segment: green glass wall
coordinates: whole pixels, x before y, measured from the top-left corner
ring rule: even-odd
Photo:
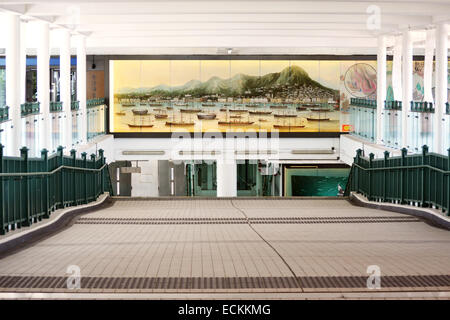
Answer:
[[[285,168],[284,174],[285,188],[284,196],[326,196],[330,197],[339,196],[346,186],[350,170],[350,168],[329,168],[307,167],[291,167],[289,168]]]
[[[0,108],[4,107],[6,104],[6,75],[5,68],[0,68]]]
[[[255,160],[242,160],[237,162],[237,196],[280,196],[280,176],[277,168],[274,168],[273,164],[265,164],[259,163]]]
[[[186,192],[187,196],[199,196],[214,197],[217,195],[217,191],[216,162],[208,161],[204,161],[200,163],[190,163],[186,165]]]

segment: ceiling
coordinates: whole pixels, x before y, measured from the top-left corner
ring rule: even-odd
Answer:
[[[376,54],[377,35],[392,36],[404,30],[413,30],[413,38],[418,47],[423,46],[426,28],[432,28],[439,22],[450,22],[450,0],[392,0],[388,1],[364,0],[266,1],[262,0],[226,1],[207,0],[197,1],[91,0],[58,1],[54,0],[0,0],[0,11],[19,13],[24,21],[43,20],[50,22],[52,30],[66,27],[74,34],[83,34],[87,36],[87,54],[212,54],[223,53],[226,48],[233,48],[233,54]],[[34,48],[34,28],[27,28],[28,47]],[[52,42],[51,47],[57,47],[57,39]]]

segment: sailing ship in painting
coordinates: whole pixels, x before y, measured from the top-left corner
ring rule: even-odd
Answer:
[[[212,120],[216,119],[216,114],[214,113],[198,113],[197,116],[199,120]]]

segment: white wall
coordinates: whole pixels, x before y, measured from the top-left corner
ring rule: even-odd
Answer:
[[[103,135],[105,136],[100,136],[94,139],[87,144],[76,147],[75,148],[77,151],[77,157],[79,157],[82,152],[87,152],[87,158],[89,159],[91,154],[98,154],[99,149],[104,149],[104,154],[107,163],[114,162],[114,158],[115,152],[114,154],[115,142],[113,135]]]
[[[234,159],[257,159],[280,160],[326,160],[335,161],[339,157],[340,151],[340,143],[339,138],[291,138],[269,139],[259,138],[245,139],[241,138],[237,139],[223,139],[219,138],[213,139],[208,138],[198,139],[187,136],[183,139],[159,138],[120,138],[114,139],[114,160],[201,160]],[[333,146],[335,150],[335,154],[292,154],[292,150],[305,149],[331,149]],[[163,155],[124,155],[123,151],[164,151]],[[212,155],[207,153],[215,150],[217,153]],[[245,151],[250,151],[252,154],[244,154]],[[180,155],[180,151],[184,151],[185,155]],[[267,151],[272,151],[274,154],[268,154]],[[195,152],[194,154],[186,153],[191,151]]]
[[[157,160],[217,160],[217,197],[232,197],[236,196],[237,173],[236,160],[241,159],[262,159],[274,162],[282,162],[287,163],[304,162],[337,163],[340,155],[339,138],[286,138],[274,139],[254,138],[246,139],[240,138],[236,139],[216,137],[215,139],[209,138],[192,138],[187,134],[183,139],[159,138],[122,138],[114,139],[114,159],[132,161],[134,167],[136,160],[149,162],[138,162],[142,170],[141,174],[132,174],[132,196],[158,196]],[[334,148],[334,154],[314,154],[313,150],[311,154],[293,154],[291,150],[310,149],[330,150]],[[156,151],[163,152],[163,154],[147,155],[124,155],[124,151]],[[180,156],[180,150],[184,153]],[[216,154],[211,154],[212,150]]]
[[[132,173],[131,180],[132,189],[131,192],[131,196],[136,197],[159,197],[158,182],[158,160],[149,160],[151,161],[139,162],[138,161],[138,165],[141,169],[141,173]],[[136,166],[136,163],[132,163],[132,166]]]
[[[356,150],[360,149],[364,151],[364,155],[368,157],[370,153],[374,153],[375,158],[384,158],[384,151],[389,151],[391,156],[397,156],[401,155],[401,151],[396,149],[389,148],[379,145],[372,143],[366,142],[350,135],[341,135],[340,140],[340,159],[347,164],[350,165],[353,163],[353,159],[356,155]]]

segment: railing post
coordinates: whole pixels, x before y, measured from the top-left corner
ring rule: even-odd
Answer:
[[[450,174],[447,174],[447,216],[450,216]],[[447,171],[450,171],[450,147],[448,150],[447,148],[448,154],[448,162]]]
[[[97,178],[97,174],[96,172],[92,172],[92,178],[93,188],[92,190],[93,194],[91,195],[94,199],[96,196],[98,184],[96,180],[98,180]],[[91,154],[91,156],[90,157],[93,164],[92,168],[96,168],[95,162],[96,156],[95,154]]]
[[[84,195],[84,203],[87,204],[88,202],[87,192],[88,188],[88,178],[87,180],[88,171],[84,171],[83,175]],[[87,168],[87,154],[86,152],[82,152],[81,155],[83,162],[83,167],[86,168]]]
[[[3,182],[3,178],[0,178],[0,211],[1,209],[0,216],[0,235],[4,235],[6,232],[5,223],[5,219],[4,215],[5,215],[4,201]],[[1,143],[0,146],[0,173],[3,173],[3,151],[4,147]]]
[[[49,176],[45,174],[44,181],[44,189],[43,187],[44,198],[43,200],[45,209],[44,218],[49,218],[50,216],[49,194],[49,185],[48,180],[49,182]],[[43,164],[43,168],[45,172],[49,172],[48,155],[48,150],[44,148],[44,149],[41,150],[41,157]]]
[[[389,156],[389,152],[386,150],[384,153],[384,163],[383,163],[385,170],[384,168],[383,177],[383,200],[384,202],[387,201],[386,197],[387,189],[388,181],[389,175],[387,175],[388,162]]]
[[[31,224],[30,202],[30,193],[28,180],[29,180],[28,176],[25,176],[22,180],[24,184],[21,191],[22,192],[25,199],[24,204],[25,217],[23,217],[21,214],[21,218],[25,218],[24,221],[22,221],[21,225],[24,226],[30,226]],[[22,159],[22,172],[26,173],[27,171],[28,173],[28,150],[30,150],[26,147],[22,147],[20,150],[20,156]]]
[[[372,170],[369,170],[369,174],[368,185],[369,183],[368,190],[368,200],[371,201],[372,199]],[[369,169],[371,169],[373,165],[374,154],[372,153],[370,153],[369,156]]]
[[[426,168],[422,168],[421,173],[422,178],[422,182],[421,187],[422,187],[421,194],[422,201],[421,206],[423,207],[427,207],[426,198],[426,189],[427,183],[425,182],[426,174],[425,176]],[[426,165],[427,164],[426,157],[427,159],[428,150],[429,150],[427,145],[423,145],[422,148],[422,165]]]
[[[65,198],[65,182],[63,169],[61,169],[60,172],[60,186],[61,196],[60,203],[60,207],[64,208],[65,206],[65,202],[64,204]],[[57,149],[58,166],[62,166],[64,165],[63,152],[63,147],[61,146],[60,145]]]
[[[76,200],[76,177],[75,179],[76,171],[74,170],[72,170],[72,182],[73,188],[72,192],[73,196],[70,198],[74,199],[72,201],[72,205],[77,205]],[[72,166],[75,167],[76,167],[76,150],[71,148],[70,153],[72,160]]]
[[[400,204],[404,204],[405,202],[405,172],[406,160],[407,150],[406,148],[402,148],[401,151],[401,159],[402,157],[401,164],[402,165],[401,172],[401,181],[400,179],[401,195]]]
[[[356,179],[356,188],[355,188],[357,193],[359,193],[359,175],[360,169],[357,165],[356,168],[357,169],[355,173]],[[360,164],[360,160],[362,152],[361,148],[356,151],[356,154],[355,161],[358,166]]]
[[[105,177],[104,170],[106,169],[102,169],[101,172],[101,193],[102,195],[105,191],[105,187],[104,183]],[[99,149],[99,154],[101,161],[101,166],[103,166],[105,162],[104,154],[104,150],[103,149]]]

